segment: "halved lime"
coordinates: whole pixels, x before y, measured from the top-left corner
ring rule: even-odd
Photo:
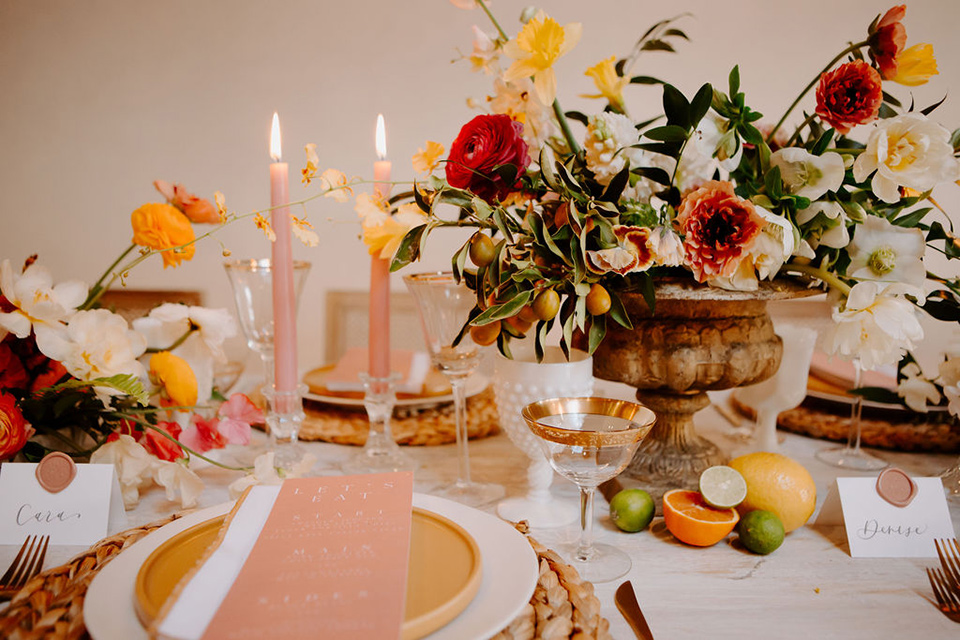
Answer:
[[[699,481],[699,488],[705,502],[712,507],[719,509],[725,509],[736,507],[747,497],[747,485],[742,475],[736,470],[728,466],[718,465],[709,468],[702,472]]]

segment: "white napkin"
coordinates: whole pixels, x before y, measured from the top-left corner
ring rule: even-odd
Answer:
[[[279,494],[280,485],[266,486],[253,486],[233,518],[221,544],[181,590],[178,598],[157,628],[159,636],[165,639],[188,640],[199,640],[227,595],[255,544]]]

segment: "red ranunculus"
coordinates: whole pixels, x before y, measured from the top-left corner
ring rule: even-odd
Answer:
[[[183,451],[179,445],[152,429],[146,428],[143,433],[140,443],[147,451],[161,460],[170,461],[174,461],[184,456]],[[159,429],[173,437],[175,439],[179,439],[182,430],[179,424],[172,422],[160,422],[155,426]]]
[[[816,113],[821,119],[834,128],[841,134],[847,134],[853,126],[870,123],[876,119],[882,100],[882,83],[880,75],[873,67],[861,60],[854,60],[822,75],[816,91],[817,106]]]
[[[732,183],[724,181],[709,181],[699,188],[687,194],[680,205],[677,221],[684,236],[685,261],[699,282],[733,275],[754,240],[759,234],[766,223],[756,211],[751,202],[736,195]]]
[[[22,449],[33,432],[32,428],[28,425],[16,403],[16,398],[10,394],[0,391],[0,460],[8,459]]]
[[[890,9],[875,25],[869,32],[868,40],[870,56],[879,67],[881,76],[885,80],[889,80],[896,76],[898,66],[897,57],[904,48],[907,40],[905,27],[901,22],[905,15],[905,5],[899,5]]]
[[[21,361],[12,351],[6,342],[0,342],[0,390],[13,388],[18,389],[25,389],[28,385],[29,380],[28,375]]]
[[[528,146],[523,139],[523,125],[505,114],[476,116],[462,128],[452,146],[445,168],[448,183],[454,187],[469,190],[489,203],[503,200],[506,196],[520,188],[519,177],[529,164]],[[511,166],[515,169],[516,179],[508,180],[497,169]]]

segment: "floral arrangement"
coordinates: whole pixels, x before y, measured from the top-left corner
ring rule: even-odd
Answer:
[[[34,462],[52,450],[60,450],[75,458],[116,465],[126,506],[136,505],[140,489],[154,482],[166,488],[168,499],[179,497],[184,507],[194,506],[204,484],[188,464],[192,455],[223,467],[203,454],[213,449],[250,442],[251,424],[263,423],[263,413],[242,393],[225,399],[213,385],[215,363],[226,362],[223,341],[238,331],[232,315],[225,310],[163,303],[129,325],[124,317],[98,304],[103,294],[117,281],[124,282],[132,267],[159,253],[164,267],[176,267],[194,256],[196,242],[235,220],[249,216],[262,228],[266,221],[259,212],[243,215],[228,213],[221,193],[215,194],[215,204],[193,195],[180,186],[157,180],[154,185],[167,202],[145,204],[131,213],[133,242],[90,288],[78,280],[54,284],[50,272],[32,256],[18,272],[8,259],[0,263],[0,461],[18,456]],[[193,224],[215,224],[212,230],[197,236]],[[313,232],[300,223],[298,227],[308,241]]]
[[[385,201],[361,193],[356,204],[370,252],[391,259],[394,271],[417,260],[435,229],[469,226],[477,231],[452,257],[453,270],[478,296],[468,324],[473,339],[509,354],[510,340],[532,334],[540,351],[550,329],[559,326],[561,347],[583,344],[592,352],[603,339],[609,321],[631,328],[620,296],[639,291],[655,313],[656,285],[665,278],[681,278],[707,286],[744,291],[757,290],[766,281],[788,277],[830,292],[835,326],[825,341],[828,349],[869,369],[900,362],[905,382],[919,375],[905,356],[923,338],[918,312],[949,322],[960,322],[960,281],[930,273],[923,256],[929,250],[957,259],[960,247],[951,222],[932,195],[934,187],[960,179],[960,131],[951,132],[932,119],[938,103],[921,109],[905,105],[893,96],[895,85],[918,86],[939,73],[931,44],[907,45],[903,4],[873,19],[863,38],[844,47],[802,91],[774,125],[749,106],[737,66],[731,70],[723,88],[705,83],[691,98],[660,79],[632,72],[643,53],[670,50],[686,36],[671,19],[659,22],[643,34],[626,57],[604,59],[585,71],[604,107],[591,115],[561,108],[554,69],[581,38],[580,24],[561,25],[543,12],[524,11],[519,32],[512,38],[498,23],[484,0],[455,0],[455,5],[483,10],[497,31],[490,35],[475,26],[471,67],[493,78],[493,93],[477,104],[485,111],[465,124],[449,148],[430,140],[412,159],[421,177],[410,190]],[[624,91],[636,84],[662,87],[662,111],[639,121],[628,114]],[[911,407],[938,401],[960,378],[951,359],[939,382],[912,383]],[[811,92],[813,103],[798,125],[786,124]]]

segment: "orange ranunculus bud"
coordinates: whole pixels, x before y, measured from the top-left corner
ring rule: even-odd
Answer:
[[[16,403],[16,397],[0,390],[0,461],[11,457],[23,448],[33,431],[28,425]]]
[[[902,23],[906,10],[906,5],[897,5],[886,12],[869,32],[868,42],[870,56],[877,63],[883,80],[890,80],[896,75],[898,64],[897,58],[904,47],[907,39],[905,27]]]
[[[135,210],[130,216],[134,234],[133,243],[162,252],[164,267],[171,266],[176,267],[184,260],[191,260],[195,252],[195,248],[192,243],[179,249],[173,249],[194,241],[195,235],[188,218],[176,208],[168,204],[148,203]]]
[[[183,359],[167,351],[162,351],[151,356],[149,363],[150,375],[163,389],[166,395],[173,404],[181,406],[193,406],[197,403],[198,392],[196,376],[188,363]]]

